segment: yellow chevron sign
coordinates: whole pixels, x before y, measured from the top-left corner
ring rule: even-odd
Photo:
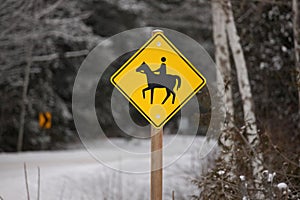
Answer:
[[[112,83],[151,124],[157,128],[160,128],[178,112],[199,90],[205,86],[206,82],[205,78],[163,34],[158,32],[151,37],[122,67],[110,78]]]
[[[40,128],[45,129],[50,129],[52,124],[51,123],[52,116],[50,112],[40,112],[39,115],[39,124]]]

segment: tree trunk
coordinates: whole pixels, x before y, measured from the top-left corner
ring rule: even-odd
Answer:
[[[298,101],[299,99],[298,108],[298,113],[300,117],[300,54],[299,37],[300,37],[299,32],[299,22],[300,24],[299,17],[299,9],[298,0],[293,0],[293,6],[292,4],[293,10],[293,25],[294,43],[295,58],[296,76],[296,85],[298,89]]]
[[[228,35],[230,47],[232,52],[237,72],[237,76],[239,88],[243,104],[244,118],[245,124],[248,124],[247,128],[248,138],[250,144],[257,145],[259,141],[258,142],[257,132],[256,119],[254,111],[254,107],[252,99],[252,94],[247,71],[246,63],[240,41],[235,24],[231,4],[229,0],[225,0],[226,4],[224,4],[225,8],[224,10],[226,14],[226,28]]]
[[[224,0],[224,4],[223,8],[226,15],[226,28],[229,40],[229,42],[236,68],[239,88],[243,104],[244,120],[246,125],[247,139],[251,147],[255,152],[255,147],[257,147],[259,143],[259,139],[257,130],[256,119],[254,111],[254,106],[252,96],[251,88],[250,84],[245,60],[243,51],[240,43],[240,39],[238,35],[234,20],[232,8],[230,0]],[[259,172],[262,170],[262,161],[263,157],[261,153],[255,153],[255,157],[251,161],[253,169],[253,176],[259,178],[261,177]]]
[[[18,135],[17,148],[17,152],[22,151],[23,145],[24,128],[26,111],[27,101],[28,103],[27,94],[28,88],[30,75],[30,71],[32,63],[32,44],[29,44],[27,59],[27,63],[25,67],[24,78],[23,88],[22,95],[21,109],[20,116],[20,122]]]
[[[225,92],[224,90],[225,95],[226,109],[227,116],[229,128],[233,127],[233,119],[234,111],[232,93],[231,70],[227,38],[226,33],[225,18],[225,14],[222,8],[222,3],[217,0],[213,0],[212,3],[213,30],[213,36],[215,48],[215,60],[217,68],[221,72],[222,77],[217,75],[217,80],[219,86],[221,84],[224,85]],[[220,87],[219,91],[224,88]]]
[[[226,154],[224,154],[222,159],[226,161],[226,162],[230,162],[230,160],[234,151],[234,142],[232,137],[231,128],[233,128],[233,117],[234,111],[232,94],[231,79],[231,69],[229,55],[228,42],[226,33],[225,16],[224,10],[222,8],[222,2],[216,0],[212,0],[212,8],[213,30],[213,37],[215,48],[215,60],[217,69],[221,73],[217,73],[217,78],[218,90],[220,95],[225,95],[226,118],[226,122],[221,124],[222,129],[221,134],[219,139],[222,144],[228,149],[229,149]]]

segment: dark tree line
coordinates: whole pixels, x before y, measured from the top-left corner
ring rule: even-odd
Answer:
[[[210,50],[210,30],[204,15],[199,18],[199,9],[194,6],[199,4],[193,1],[182,2],[178,1],[163,2],[159,1],[130,1],[126,2],[116,1],[95,1],[91,0],[77,1],[46,0],[14,1],[7,0],[0,7],[1,30],[0,41],[1,48],[0,53],[0,71],[0,97],[1,110],[0,119],[0,151],[9,151],[37,149],[49,149],[64,148],[64,144],[73,141],[77,141],[77,134],[73,122],[71,110],[71,104],[72,88],[77,70],[88,52],[100,41],[104,38],[131,28],[143,26],[161,26],[182,31],[202,42]],[[52,129],[42,130],[38,124],[38,112],[52,112]],[[209,5],[201,6],[201,10],[208,11]],[[187,8],[190,12],[184,12]],[[201,35],[197,34],[200,29]]]
[[[210,1],[147,1],[95,1],[91,0],[77,1],[56,1],[52,0],[38,1],[7,1],[0,7],[1,28],[0,45],[0,63],[1,67],[0,80],[1,95],[0,147],[2,151],[15,151],[21,122],[21,107],[25,104],[24,131],[24,149],[40,149],[43,142],[43,148],[56,148],[63,147],[64,142],[73,141],[77,136],[73,123],[71,111],[71,103],[72,87],[77,70],[87,53],[102,39],[130,28],[145,26],[159,26],[174,29],[185,33],[199,42],[214,57],[211,8]],[[297,113],[298,105],[294,51],[292,2],[286,1],[261,1],[233,1],[233,11],[236,24],[245,56],[254,102],[255,111],[259,129],[263,130],[267,129],[277,137],[284,137],[288,134],[290,139],[295,141],[299,135],[297,127],[299,118]],[[237,79],[231,79],[235,112],[234,118],[237,126],[244,124],[241,98],[238,92]],[[53,129],[42,132],[37,122],[38,112],[49,111],[53,114]],[[26,75],[26,66],[30,65],[30,73],[26,98],[22,97]],[[232,70],[232,77],[236,77],[236,71]]]

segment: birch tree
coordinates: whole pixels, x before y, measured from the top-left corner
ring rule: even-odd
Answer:
[[[213,36],[215,48],[215,59],[216,65],[218,69],[221,73],[222,77],[218,77],[218,84],[223,84],[225,87],[225,94],[226,110],[229,120],[229,124],[232,124],[234,111],[232,95],[231,70],[230,61],[229,57],[228,42],[226,34],[225,19],[225,14],[222,8],[222,5],[220,1],[212,0],[212,7],[213,29]]]
[[[240,42],[240,38],[238,35],[234,20],[231,4],[231,2],[227,0],[224,0],[225,4],[224,5],[224,10],[226,14],[226,28],[228,35],[229,42],[234,61],[236,67],[238,83],[240,93],[242,98],[244,115],[244,120],[247,125],[248,140],[250,144],[257,145],[259,141],[258,142],[257,132],[256,119],[254,111],[254,107],[252,98],[252,94],[247,70],[246,63],[243,51]]]
[[[231,2],[228,0],[224,0],[224,4],[223,8],[226,15],[226,29],[228,36],[230,47],[233,57],[236,68],[237,73],[237,77],[239,89],[241,96],[243,105],[244,119],[246,126],[247,140],[253,151],[255,155],[255,159],[251,159],[253,169],[253,173],[254,177],[259,177],[259,173],[262,169],[262,154],[255,151],[255,147],[259,146],[259,140],[255,114],[254,110],[254,106],[249,78],[244,55],[243,50],[240,43],[240,38],[238,35],[234,19]]]
[[[71,44],[80,43],[84,49],[79,51],[65,53],[64,57],[75,57],[85,55],[89,52],[87,48],[91,48],[97,44],[100,38],[94,35],[91,29],[81,21],[88,16],[88,13],[84,13],[78,9],[78,6],[75,1],[68,1],[58,0],[53,2],[37,0],[6,0],[0,6],[0,20],[1,18],[0,28],[2,31],[0,34],[0,84],[14,89],[23,88],[20,96],[21,100],[16,103],[10,101],[11,108],[20,106],[20,111],[18,111],[19,119],[12,121],[17,121],[18,125],[17,151],[21,151],[22,149],[26,112],[32,103],[27,95],[30,83],[31,66],[33,65],[37,68],[36,62],[41,61],[49,61],[53,62],[59,58],[55,42],[59,40]],[[50,99],[50,94],[45,91],[46,99]],[[44,100],[40,100],[42,106],[47,106]],[[46,83],[45,86],[40,85],[41,88],[47,89]],[[44,63],[43,67],[49,66]]]
[[[231,70],[229,54],[227,35],[226,36],[225,14],[222,8],[222,2],[215,0],[213,0],[211,4],[212,8],[213,34],[213,38],[215,49],[215,60],[217,69],[221,73],[217,73],[217,77],[218,91],[222,95],[224,90],[225,97],[226,119],[225,124],[221,124],[222,130],[220,137],[221,143],[228,149],[227,154],[224,154],[223,158],[226,162],[230,162],[231,155],[234,149],[234,142],[232,138],[231,128],[233,128],[233,117],[234,111],[232,95],[231,78]]]

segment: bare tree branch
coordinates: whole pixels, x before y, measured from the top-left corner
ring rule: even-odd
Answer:
[[[41,183],[40,172],[40,168],[38,165],[38,174],[37,187],[38,185],[37,194],[37,200],[40,200],[40,191]]]
[[[41,62],[54,60],[58,58],[59,56],[59,54],[57,53],[53,53],[53,54],[38,56],[33,56],[32,60],[34,61],[32,62]],[[66,52],[64,55],[64,57],[68,58],[72,58],[77,57],[86,56],[89,52],[89,50],[79,50],[81,51],[76,51]]]
[[[64,0],[59,0],[57,1],[53,4],[44,9],[40,12],[35,15],[36,18],[38,19],[54,11],[63,1]]]
[[[29,86],[30,71],[32,64],[32,53],[33,47],[32,43],[30,43],[28,49],[27,64],[25,68],[24,77],[23,89],[22,94],[22,99],[20,117],[20,121],[18,137],[17,146],[17,151],[22,151],[23,144],[24,128],[25,118],[26,112],[27,98],[28,84]]]
[[[28,177],[26,163],[24,163],[24,171],[25,181],[27,196],[27,200],[30,200],[30,194],[29,190]]]

